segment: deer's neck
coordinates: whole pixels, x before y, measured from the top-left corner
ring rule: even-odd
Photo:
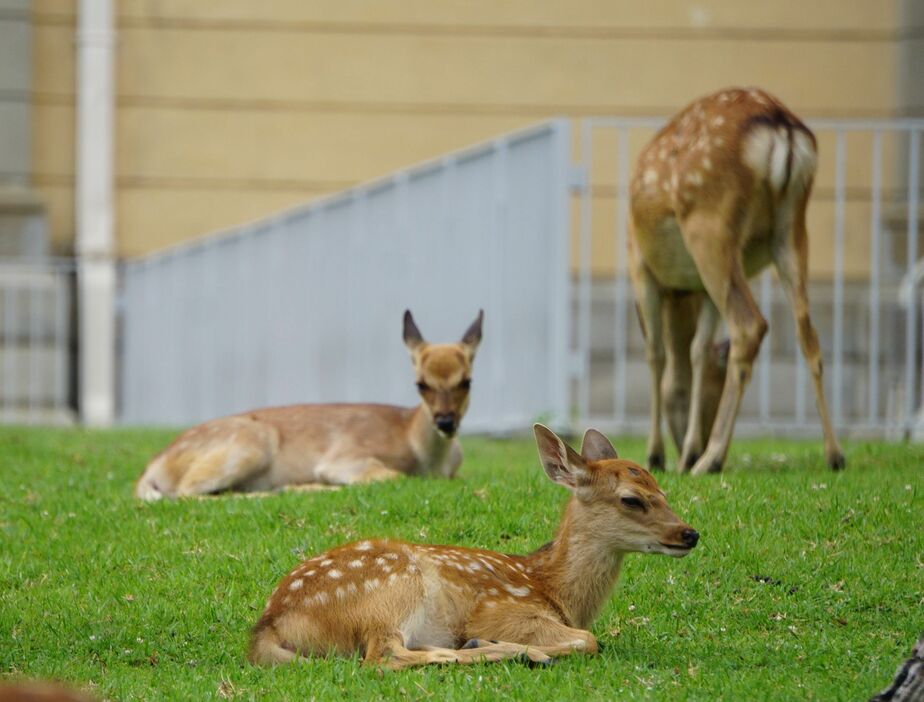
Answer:
[[[624,552],[614,552],[601,543],[598,536],[591,529],[581,529],[583,506],[573,497],[567,507],[555,540],[527,557],[530,561],[535,577],[545,583],[548,592],[561,606],[571,625],[580,628],[588,628],[597,616],[619,578]]]
[[[446,436],[437,430],[430,412],[426,405],[422,403],[412,413],[407,429],[409,442],[416,457],[422,473],[438,472],[449,462],[450,454],[454,439]]]

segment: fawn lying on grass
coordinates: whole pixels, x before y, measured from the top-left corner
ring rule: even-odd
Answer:
[[[262,409],[209,421],[187,430],[150,462],[136,485],[135,496],[147,501],[166,497],[210,494],[232,490],[249,492],[271,490],[294,485],[318,484],[337,485],[389,479],[405,474],[452,477],[463,460],[460,445],[455,436],[468,405],[473,359],[481,338],[482,312],[457,344],[429,344],[423,339],[409,311],[404,312],[404,339],[413,361],[421,403],[416,409],[374,404],[306,404]]]
[[[528,555],[508,555],[480,549],[416,544],[389,540],[368,540],[342,546],[303,562],[280,581],[253,631],[249,656],[252,662],[267,665],[288,662],[301,656],[335,654],[348,656],[358,651],[366,662],[394,669],[431,663],[468,663],[524,656],[537,663],[575,651],[597,653],[597,640],[586,628],[593,622],[618,578],[625,553],[642,552],[684,556],[696,545],[699,535],[673,513],[650,473],[630,461],[620,460],[608,439],[593,429],[586,432],[580,456],[551,431],[537,423],[535,433],[540,457],[549,478],[573,492],[554,540]]]

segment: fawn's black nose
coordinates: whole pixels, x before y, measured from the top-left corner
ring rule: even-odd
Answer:
[[[450,435],[454,433],[456,426],[454,414],[438,414],[433,418],[438,429],[445,434]]]
[[[692,529],[685,529],[681,535],[683,541],[686,546],[692,548],[698,543],[699,537],[699,533]]]

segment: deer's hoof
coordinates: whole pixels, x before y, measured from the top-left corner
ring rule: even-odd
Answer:
[[[682,455],[679,461],[679,468],[680,472],[687,472],[694,468],[700,457],[700,452],[696,451],[691,451]]]
[[[692,475],[700,475],[714,473],[720,473],[722,469],[722,459],[718,458],[710,458],[707,456],[702,456],[694,466],[691,472]]]
[[[664,455],[660,453],[652,453],[648,455],[647,461],[648,467],[650,471],[664,471]]]
[[[846,466],[846,460],[843,454],[839,449],[831,454],[828,455],[827,462],[830,468],[835,471],[843,470]]]

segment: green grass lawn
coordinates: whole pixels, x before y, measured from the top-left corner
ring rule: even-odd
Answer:
[[[288,493],[260,499],[225,498],[140,504],[131,497],[131,487],[147,458],[167,442],[169,432],[2,429],[0,436],[0,677],[57,677],[115,700],[273,699],[282,700],[392,698],[474,700],[656,699],[660,700],[865,699],[886,685],[924,627],[924,447],[899,444],[847,443],[848,471],[835,475],[823,467],[820,443],[739,440],[734,446],[725,475],[694,479],[668,474],[658,478],[676,512],[702,533],[700,546],[686,559],[636,555],[628,557],[619,586],[593,628],[604,649],[599,657],[571,656],[548,668],[532,669],[517,663],[433,667],[383,675],[352,660],[315,660],[276,669],[253,668],[243,660],[248,632],[278,579],[303,557],[347,540],[376,535],[524,552],[551,538],[567,494],[544,477],[532,442],[466,438],[461,481],[410,480],[325,493]],[[637,438],[614,442],[623,456],[641,460],[645,449]]]

